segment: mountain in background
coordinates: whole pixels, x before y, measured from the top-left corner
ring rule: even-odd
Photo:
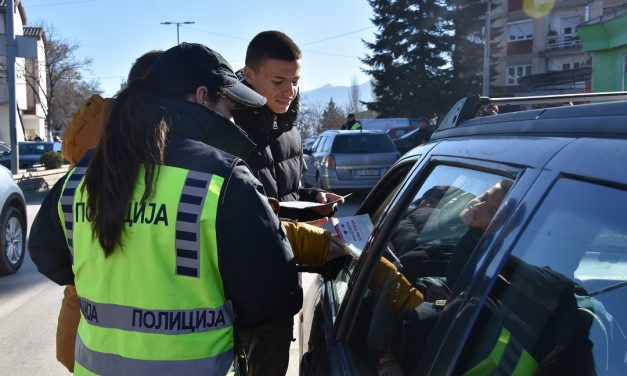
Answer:
[[[328,84],[313,90],[301,92],[301,101],[304,106],[311,105],[317,105],[324,108],[328,103],[331,97],[339,108],[343,109],[347,108],[350,101],[350,86],[333,86]],[[369,81],[358,86],[359,90],[359,96],[361,101],[372,101],[372,88]]]

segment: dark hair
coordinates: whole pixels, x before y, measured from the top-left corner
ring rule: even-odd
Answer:
[[[108,257],[117,246],[121,246],[121,238],[129,203],[135,187],[140,166],[144,166],[145,172],[144,181],[145,187],[141,200],[144,201],[153,195],[153,185],[158,175],[156,166],[164,163],[170,123],[157,103],[157,85],[147,72],[142,72],[141,67],[148,69],[151,64],[143,64],[150,58],[156,60],[162,52],[152,51],[139,58],[130,73],[137,73],[141,78],[129,79],[130,85],[119,93],[113,100],[104,124],[102,137],[91,159],[86,173],[84,187],[88,191],[87,212],[94,234]],[[171,96],[183,99],[193,93],[196,87],[188,87],[186,92]],[[210,94],[210,100],[215,100],[216,96]]]
[[[274,59],[288,61],[295,61],[301,59],[302,54],[299,48],[292,39],[282,32],[273,30],[262,32],[256,35],[249,44],[246,52],[245,65],[256,70],[266,59]]]
[[[127,81],[129,85],[130,84],[140,78],[144,77],[147,73],[149,69],[153,62],[157,60],[165,51],[159,50],[153,50],[144,54],[136,59],[129,72]]]
[[[121,237],[129,203],[135,186],[140,165],[145,167],[145,189],[142,196],[142,202],[152,195],[152,185],[155,179],[155,165],[164,163],[168,124],[160,111],[155,111],[153,95],[140,90],[134,85],[130,85],[115,97],[104,125],[102,137],[89,164],[86,174],[84,188],[88,191],[87,210],[88,218],[92,225],[92,229],[106,255],[109,256],[117,246],[121,245]]]

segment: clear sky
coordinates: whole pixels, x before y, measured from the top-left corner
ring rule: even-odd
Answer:
[[[85,72],[85,78],[98,80],[107,97],[115,94],[134,60],[143,53],[153,49],[166,49],[175,45],[177,40],[176,25],[161,25],[167,21],[173,22],[194,21],[194,25],[180,25],[180,41],[203,43],[222,54],[236,70],[243,67],[247,43],[258,33],[265,30],[279,30],[290,36],[300,47],[303,53],[300,87],[304,92],[327,84],[350,87],[353,77],[361,84],[369,79],[362,71],[360,59],[368,52],[361,40],[373,41],[375,29],[371,22],[372,10],[366,0],[266,0],[262,1],[240,0],[23,0],[28,26],[36,26],[42,22],[52,25],[60,38],[80,44],[77,57],[92,57],[91,72]]]

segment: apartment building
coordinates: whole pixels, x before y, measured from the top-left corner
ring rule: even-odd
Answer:
[[[625,5],[625,0],[537,0],[533,1],[513,0],[503,0],[491,12],[493,34],[498,39],[492,41],[499,46],[497,55],[492,54],[498,75],[492,79],[491,96],[514,96],[548,94],[573,93],[591,91],[592,63],[592,55],[582,49],[582,44],[577,31],[578,26],[593,18],[616,12],[616,9]]]

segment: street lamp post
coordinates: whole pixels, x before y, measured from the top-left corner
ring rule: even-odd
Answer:
[[[162,25],[170,25],[175,24],[177,29],[177,45],[180,44],[179,35],[179,29],[180,25],[185,24],[185,25],[189,24],[193,24],[196,22],[192,21],[176,22],[172,22],[168,21],[166,22],[161,22]]]

